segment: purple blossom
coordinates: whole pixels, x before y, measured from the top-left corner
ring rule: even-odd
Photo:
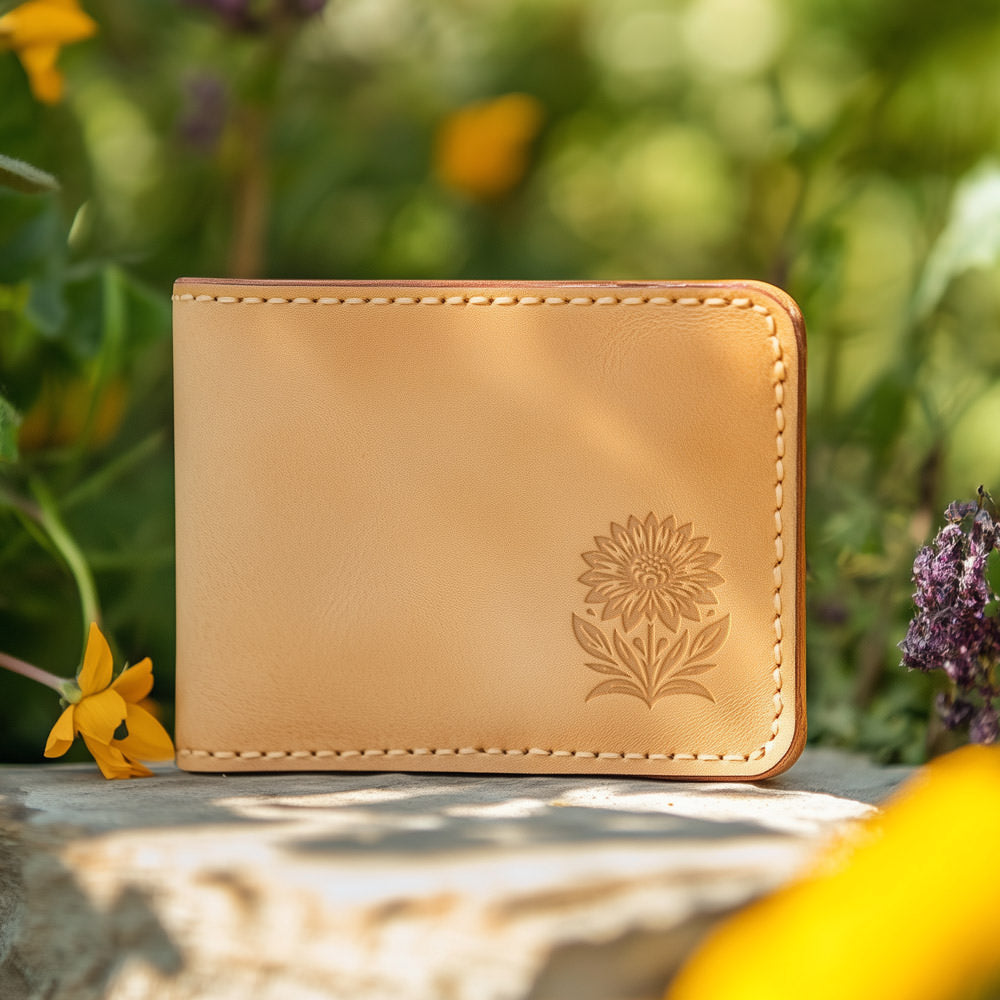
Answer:
[[[995,683],[994,668],[1000,658],[1000,620],[992,610],[997,597],[991,590],[986,574],[988,557],[994,548],[1000,547],[1000,527],[992,515],[993,506],[988,494],[981,490],[979,503],[953,502],[945,512],[948,523],[916,557],[913,569],[915,614],[901,646],[903,666],[926,672],[942,670],[952,682],[952,692],[938,698],[937,712],[948,729],[970,726],[970,738],[977,743],[993,743],[1000,734],[1000,722],[994,702],[1000,698],[1000,690]]]
[[[970,726],[970,738],[974,743],[989,744],[995,743],[1000,732],[1000,722],[996,709],[992,703],[988,702],[981,707],[972,720]]]
[[[190,5],[210,9],[224,19],[231,27],[239,29],[253,29],[256,25],[256,20],[253,16],[251,9],[252,5],[251,0],[185,0]]]
[[[209,151],[215,147],[225,126],[229,111],[229,100],[225,85],[221,79],[211,74],[201,74],[187,81],[185,107],[179,118],[177,127],[180,135],[189,146],[202,151]]]
[[[259,31],[265,28],[269,22],[282,18],[305,19],[319,12],[326,5],[326,0],[271,0],[264,2],[257,0],[185,0],[187,4],[212,10],[225,20],[231,28],[243,31]]]
[[[947,729],[952,730],[968,726],[976,712],[976,707],[970,702],[959,698],[957,699],[940,692],[936,700],[936,708],[940,718]]]
[[[286,7],[292,7],[294,12],[300,14],[301,16],[308,17],[321,11],[326,4],[326,0],[286,0]]]

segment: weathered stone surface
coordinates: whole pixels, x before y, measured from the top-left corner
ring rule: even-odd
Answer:
[[[626,1000],[657,996],[694,941],[718,916],[788,879],[830,834],[866,814],[905,776],[906,768],[880,769],[837,753],[810,750],[788,775],[757,785],[665,783],[655,780],[382,774],[192,776],[165,767],[153,781],[105,783],[90,766],[0,767],[0,996],[5,1000],[127,1000],[373,998],[428,1000]]]

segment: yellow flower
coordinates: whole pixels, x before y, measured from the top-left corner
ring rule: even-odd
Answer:
[[[79,732],[106,779],[150,776],[152,772],[139,761],[170,759],[174,751],[171,739],[160,723],[139,704],[149,693],[153,685],[151,661],[147,657],[112,680],[112,658],[108,643],[96,624],[91,624],[84,660],[76,680],[76,687],[66,695],[70,702],[50,732],[44,753],[46,757],[60,757],[67,751]]]
[[[84,374],[67,380],[47,376],[43,382],[39,396],[25,415],[19,429],[18,442],[22,453],[53,447],[68,447],[79,443],[87,435],[85,443],[92,448],[99,448],[111,440],[120,428],[128,399],[125,381],[115,378],[103,387],[101,395],[95,399],[93,380]]]
[[[476,198],[491,199],[501,196],[517,184],[527,170],[529,145],[540,129],[543,118],[542,106],[536,98],[523,93],[510,93],[494,99],[469,105],[454,112],[445,119],[438,131],[435,154],[435,170],[441,181],[449,187]]]
[[[971,996],[1000,977],[1000,854],[1000,747],[973,746],[942,757],[920,771],[878,817],[830,849],[812,873],[724,922],[693,956],[667,993],[667,1000],[883,1000],[955,1000]]]
[[[97,25],[79,6],[78,0],[27,0],[0,18],[0,47],[15,51],[20,59],[28,76],[32,92],[39,101],[50,104],[58,102],[62,94],[63,77],[55,64],[61,47],[87,38],[96,33]]]

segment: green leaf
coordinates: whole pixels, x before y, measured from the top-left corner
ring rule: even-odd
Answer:
[[[14,463],[18,461],[19,457],[17,442],[17,434],[21,419],[20,414],[4,397],[0,395],[0,463]]]
[[[987,557],[985,574],[988,585],[993,594],[1000,595],[1000,550],[992,549]]]
[[[1000,258],[1000,163],[989,160],[980,164],[963,178],[954,194],[948,220],[929,254],[915,294],[914,305],[917,318],[926,317],[935,309],[954,278],[973,268],[993,266]]]
[[[34,194],[51,192],[58,190],[60,185],[55,177],[50,174],[22,161],[0,154],[0,185],[24,193]]]
[[[52,272],[65,255],[66,232],[56,202],[51,199],[27,199],[0,187],[0,283],[13,284],[46,272]]]

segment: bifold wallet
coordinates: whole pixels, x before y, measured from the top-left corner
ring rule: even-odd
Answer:
[[[177,763],[189,771],[390,770],[657,776],[690,779],[751,779],[774,775],[792,764],[804,743],[803,526],[804,333],[797,307],[782,291],[756,282],[254,282],[184,278],[174,289],[178,660],[177,665]]]

